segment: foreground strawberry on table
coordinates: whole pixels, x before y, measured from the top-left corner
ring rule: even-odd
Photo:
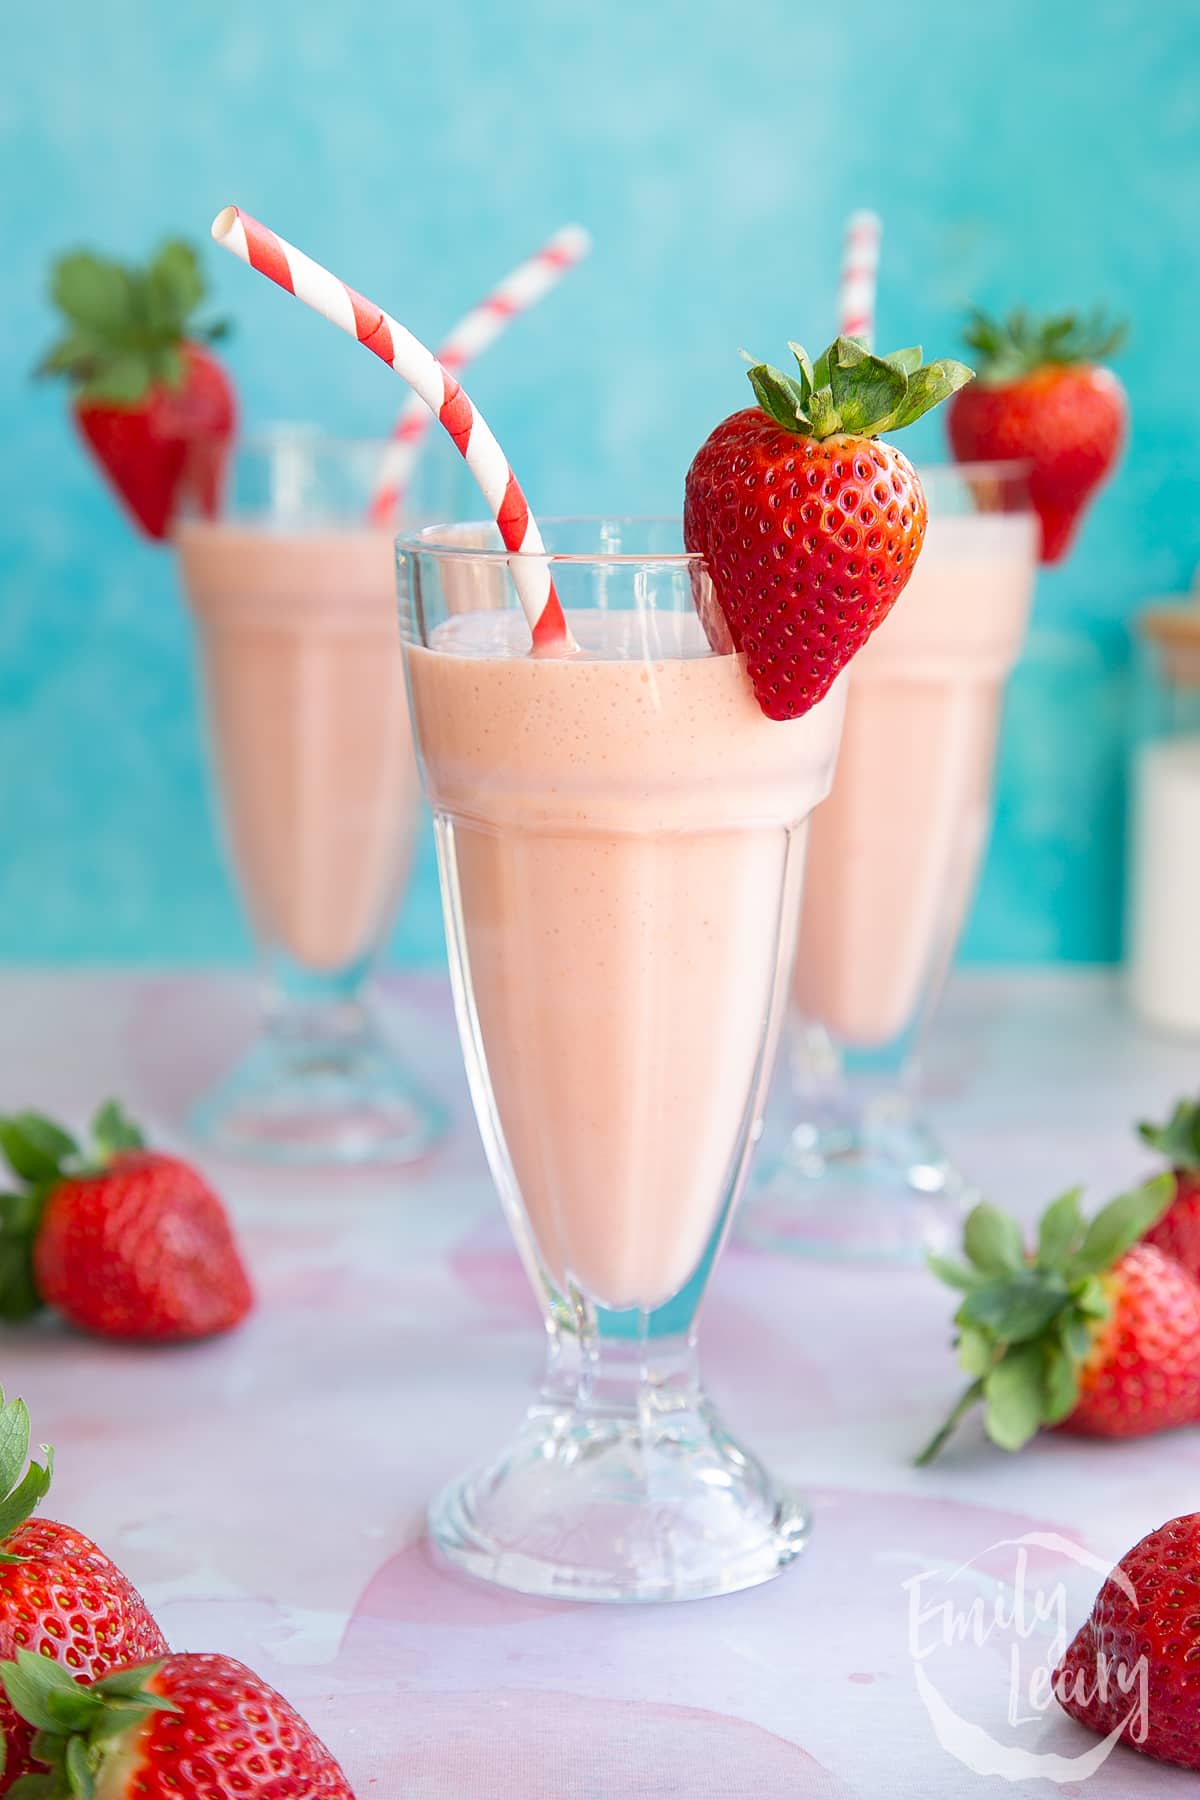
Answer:
[[[0,1663],[0,1677],[11,1706],[36,1729],[35,1752],[47,1771],[24,1777],[17,1800],[207,1800],[355,1800],[338,1762],[284,1698],[241,1663],[222,1655],[168,1655],[164,1660],[126,1670],[83,1688],[52,1663],[20,1651],[15,1660]]]
[[[82,251],[63,257],[54,268],[50,293],[65,322],[65,332],[38,364],[38,375],[65,377],[72,386],[77,429],[119,499],[145,534],[159,540],[168,536],[185,488],[208,514],[216,509],[222,472],[237,414],[230,379],[205,344],[221,334],[222,326],[197,327],[192,319],[206,292],[195,250],[183,242],[170,242],[144,270]]]
[[[140,1132],[117,1105],[111,1102],[99,1111],[86,1148],[49,1119],[31,1112],[0,1118],[0,1150],[9,1164],[17,1191],[0,1196],[0,1318],[17,1321],[49,1304],[77,1326],[106,1337],[166,1341],[200,1338],[231,1329],[246,1316],[254,1299],[224,1206],[199,1174],[183,1160],[147,1149]]]
[[[748,371],[759,405],[736,412],[716,427],[691,463],[685,487],[685,548],[704,557],[723,626],[702,602],[700,608],[713,647],[743,651],[760,708],[772,719],[796,718],[817,703],[852,656],[887,616],[911,574],[923,542],[928,512],[919,478],[908,460],[880,436],[909,425],[971,379],[971,370],[951,360],[923,365],[919,347],[876,358],[859,339],[839,337],[813,364],[800,346],[791,345],[799,369],[795,377],[761,362]]]
[[[1076,1720],[1103,1738],[1119,1729],[1123,1743],[1149,1756],[1200,1772],[1200,1685],[1195,1674],[1200,1663],[1200,1512],[1171,1520],[1150,1533],[1125,1555],[1101,1588],[1091,1614],[1066,1651],[1054,1677],[1053,1690],[1060,1705]]]
[[[1200,1281],[1200,1103],[1180,1099],[1167,1123],[1161,1126],[1145,1123],[1138,1128],[1142,1140],[1161,1154],[1173,1170],[1176,1182],[1175,1197],[1170,1207],[1159,1222],[1148,1232],[1146,1240],[1181,1263],[1194,1276]]]
[[[1019,1450],[1043,1425],[1100,1437],[1134,1437],[1200,1420],[1200,1284],[1175,1261],[1142,1239],[1168,1211],[1175,1183],[1168,1174],[1110,1203],[1088,1224],[1082,1215],[1076,1190],[1053,1203],[1041,1221],[1036,1249],[1027,1253],[1019,1225],[996,1208],[982,1203],[966,1219],[963,1264],[931,1256],[933,1271],[965,1295],[955,1315],[959,1364],[971,1380],[951,1415],[917,1460],[923,1465],[936,1456],[967,1411],[982,1402],[986,1432],[1002,1449]]]
[[[954,456],[963,461],[1021,460],[1030,463],[1029,494],[1042,526],[1041,560],[1051,564],[1064,557],[1090,499],[1114,466],[1126,433],[1127,401],[1119,379],[1101,363],[1118,349],[1126,332],[1098,315],[1086,320],[1069,314],[1038,320],[1018,311],[1001,323],[977,311],[964,334],[978,365],[979,381],[953,401],[946,418]]]
[[[49,1489],[52,1458],[27,1466],[30,1432],[29,1416],[22,1400],[6,1402],[0,1396],[0,1658],[27,1652],[63,1666],[66,1680],[87,1681],[167,1652],[167,1643],[141,1597],[119,1569],[83,1534],[64,1524],[29,1517]],[[0,1731],[4,1755],[0,1760],[0,1797],[31,1768],[32,1727],[0,1696]]]

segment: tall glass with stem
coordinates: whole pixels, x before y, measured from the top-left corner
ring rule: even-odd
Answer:
[[[208,716],[211,761],[229,856],[263,959],[267,982],[261,1033],[244,1058],[194,1110],[194,1127],[203,1141],[232,1154],[293,1162],[402,1161],[424,1152],[439,1128],[440,1112],[418,1089],[381,1027],[367,996],[367,981],[403,893],[420,804],[395,615],[393,532],[364,523],[384,445],[341,441],[308,427],[282,427],[238,449],[219,517],[185,519],[176,532],[181,574],[197,631]]]
[[[439,1549],[469,1571],[523,1591],[586,1599],[657,1600],[716,1594],[765,1580],[794,1556],[805,1538],[806,1511],[724,1428],[702,1390],[695,1356],[699,1305],[746,1173],[769,1074],[795,937],[807,816],[829,788],[842,718],[839,689],[805,718],[779,725],[758,711],[740,658],[712,654],[695,611],[703,565],[682,551],[677,521],[544,522],[554,579],[579,650],[535,657],[494,527],[437,528],[400,541],[399,559],[406,662],[418,752],[435,817],[454,995],[471,1090],[494,1178],[545,1320],[548,1362],[542,1386],[509,1446],[434,1501],[429,1526]]]
[[[813,821],[797,961],[789,1011],[792,1125],[790,1142],[744,1210],[744,1235],[765,1246],[863,1258],[916,1258],[956,1237],[969,1184],[944,1153],[919,1104],[920,1052],[962,930],[991,824],[995,752],[1005,683],[1019,655],[1032,599],[1039,538],[1022,464],[979,464],[922,470],[930,518],[924,548],[900,604],[849,668],[845,733],[832,795]]]

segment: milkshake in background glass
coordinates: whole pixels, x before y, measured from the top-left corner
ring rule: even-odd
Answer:
[[[789,1023],[792,1076],[790,1144],[744,1210],[745,1235],[767,1246],[862,1257],[914,1257],[957,1236],[966,1187],[917,1109],[918,1053],[965,921],[991,822],[994,761],[1004,686],[1020,652],[1036,574],[1038,531],[1019,464],[934,468],[921,471],[930,513],[925,547],[900,604],[851,665],[843,745],[832,795],[813,820]]]
[[[1196,929],[1197,894],[1200,889],[1200,592],[1154,605],[1141,613],[1138,621],[1141,650],[1138,729],[1132,764],[1127,928],[1128,994],[1135,1009],[1147,1024],[1172,1034],[1200,1038],[1200,937]]]
[[[671,1599],[730,1591],[769,1578],[802,1546],[806,1512],[718,1422],[698,1380],[694,1331],[701,1298],[745,1175],[771,1066],[795,938],[807,817],[829,788],[842,718],[842,683],[806,716],[781,725],[762,715],[739,657],[712,653],[697,615],[693,587],[708,580],[670,521],[543,521],[553,579],[578,651],[535,655],[495,527],[436,528],[400,541],[402,611],[415,738],[436,823],[454,994],[473,1096],[493,1175],[546,1321],[549,1360],[542,1388],[509,1448],[434,1502],[430,1529],[440,1549],[465,1569],[527,1592],[591,1599]]]
[[[262,1033],[243,1060],[195,1109],[193,1125],[203,1141],[232,1154],[291,1161],[406,1160],[423,1152],[439,1128],[438,1110],[418,1091],[378,1023],[363,990],[404,892],[420,800],[403,677],[394,599],[394,533],[363,523],[384,445],[333,440],[313,430],[287,427],[245,445],[234,458],[225,506],[218,520],[184,519],[176,534],[182,580],[197,630],[216,789],[228,853],[269,980]]]

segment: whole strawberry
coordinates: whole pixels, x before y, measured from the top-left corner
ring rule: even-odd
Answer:
[[[66,332],[38,364],[38,375],[64,375],[73,388],[76,426],[120,501],[149,538],[167,537],[185,491],[206,514],[216,510],[224,464],[235,425],[236,406],[229,378],[201,340],[221,336],[222,326],[196,329],[190,321],[206,292],[198,260],[190,245],[170,241],[144,270],[81,251],[62,258],[54,269],[50,295],[66,321]]]
[[[1116,1731],[1130,1747],[1156,1759],[1200,1771],[1200,1691],[1195,1672],[1200,1660],[1200,1512],[1173,1519],[1150,1533],[1125,1555],[1101,1588],[1091,1614],[1066,1651],[1052,1682],[1055,1696],[1070,1716],[1103,1738]]]
[[[1042,524],[1041,561],[1052,564],[1064,556],[1090,499],[1114,466],[1126,433],[1127,405],[1124,389],[1112,371],[1098,365],[1124,341],[1124,326],[1111,326],[1098,314],[1085,321],[1069,314],[1038,321],[1018,311],[1000,323],[976,311],[964,335],[979,365],[979,381],[954,399],[946,420],[954,454],[961,461],[1023,460],[1029,463],[1030,498]]]
[[[88,1151],[52,1122],[31,1112],[0,1119],[0,1146],[21,1189],[0,1200],[0,1317],[19,1321],[46,1304],[54,1307],[79,1328],[112,1338],[173,1341],[205,1337],[237,1326],[251,1308],[253,1296],[227,1216],[217,1196],[187,1162],[146,1149],[140,1133],[114,1103],[107,1104],[95,1119]]]
[[[241,1663],[221,1655],[171,1655],[162,1661],[128,1669],[81,1689],[54,1665],[23,1652],[0,1666],[0,1679],[13,1707],[37,1729],[36,1749],[47,1773],[28,1779],[20,1799],[135,1800],[206,1800],[218,1796],[250,1800],[355,1800],[349,1785],[335,1758],[284,1698]]]
[[[1065,1195],[1049,1208],[1041,1222],[1036,1250],[1027,1254],[1018,1223],[988,1204],[977,1205],[965,1221],[963,1265],[931,1256],[933,1272],[965,1294],[956,1316],[958,1358],[971,1382],[941,1430],[916,1460],[923,1465],[937,1454],[968,1410],[982,1401],[987,1434],[1003,1449],[1018,1450],[1044,1425],[1102,1437],[1134,1437],[1200,1420],[1200,1284],[1174,1261],[1140,1240],[1167,1211],[1174,1189],[1173,1177],[1163,1176],[1107,1205],[1089,1224],[1081,1216],[1078,1190]]]
[[[1176,1259],[1200,1281],[1200,1104],[1182,1099],[1177,1104],[1168,1122],[1161,1127],[1145,1123],[1138,1128],[1142,1139],[1161,1154],[1173,1168],[1176,1182],[1175,1199],[1165,1215],[1146,1235],[1146,1241]]]
[[[763,363],[752,366],[748,375],[760,404],[733,414],[715,429],[695,456],[685,481],[684,546],[703,557],[732,646],[744,655],[759,706],[773,720],[796,718],[816,704],[891,609],[912,572],[926,532],[926,503],[918,476],[906,458],[878,436],[908,425],[971,378],[971,371],[953,361],[922,365],[919,347],[876,358],[859,339],[840,337],[814,363],[793,343],[798,379]],[[729,647],[716,632],[703,595],[697,604],[715,649]]]
[[[5,1403],[0,1395],[0,1564],[0,1657],[12,1657],[23,1651],[61,1664],[72,1681],[86,1681],[166,1652],[167,1644],[140,1595],[110,1560],[86,1537],[68,1526],[29,1517],[49,1488],[53,1456],[47,1450],[45,1464],[26,1465],[30,1433],[29,1416],[22,1400]],[[0,1730],[6,1755],[0,1763],[0,1796],[33,1767],[30,1753],[34,1731],[0,1696]]]

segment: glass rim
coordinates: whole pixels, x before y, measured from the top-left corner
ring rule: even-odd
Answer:
[[[525,560],[564,565],[586,565],[590,564],[655,566],[702,567],[704,562],[701,552],[652,550],[636,551],[606,551],[601,548],[585,551],[513,551],[436,541],[437,532],[497,529],[495,520],[443,521],[396,535],[396,550],[407,554],[492,565],[506,565]],[[578,515],[545,515],[539,522],[543,527],[594,525],[680,527],[680,514],[582,514]]]

